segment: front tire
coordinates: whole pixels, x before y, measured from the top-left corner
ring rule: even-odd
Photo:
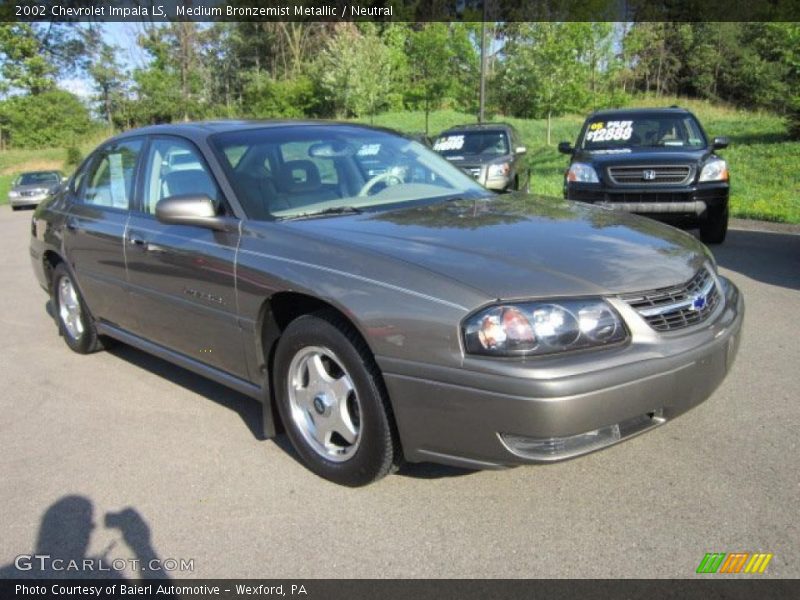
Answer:
[[[288,326],[280,338],[274,359],[274,384],[278,410],[287,433],[302,462],[314,473],[336,483],[353,487],[365,485],[382,478],[398,465],[401,455],[392,419],[388,397],[378,367],[364,341],[350,324],[333,312],[324,311],[299,317]]]
[[[726,237],[728,227],[729,215],[728,205],[717,209],[708,209],[706,215],[700,222],[699,227],[701,240],[707,244],[719,244],[723,243]]]
[[[59,332],[70,349],[80,354],[88,354],[102,349],[103,345],[96,331],[93,319],[86,306],[70,273],[64,264],[60,263],[54,268],[51,287],[51,297]]]

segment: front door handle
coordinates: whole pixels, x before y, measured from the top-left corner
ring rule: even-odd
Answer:
[[[141,248],[145,248],[147,244],[146,240],[142,238],[135,235],[130,235],[128,240],[130,244]]]

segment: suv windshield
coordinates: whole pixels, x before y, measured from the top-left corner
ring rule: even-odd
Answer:
[[[509,154],[509,146],[507,134],[499,129],[494,131],[449,131],[442,134],[437,138],[433,146],[434,150],[449,158],[460,156],[484,156],[491,157]]]
[[[691,115],[679,114],[677,115],[638,115],[616,116],[612,121],[601,117],[588,120],[579,146],[587,150],[594,150],[624,148],[633,148],[686,147],[694,149],[705,148],[706,139],[696,120]]]
[[[58,173],[54,172],[38,172],[34,173],[22,174],[16,184],[17,185],[23,186],[39,184],[51,184],[60,182],[60,177]]]
[[[449,197],[486,196],[487,192],[471,178],[422,144],[397,135],[356,126],[315,125],[264,128],[237,131],[214,135],[210,140],[226,170],[232,186],[249,217],[260,220],[284,219],[322,214],[336,214],[407,202]]]

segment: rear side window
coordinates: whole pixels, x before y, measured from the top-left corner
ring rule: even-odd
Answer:
[[[137,162],[142,146],[142,140],[131,140],[114,144],[103,149],[86,172],[86,185],[81,199],[84,204],[110,208],[130,209]]]

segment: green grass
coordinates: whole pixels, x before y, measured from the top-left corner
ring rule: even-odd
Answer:
[[[789,141],[782,118],[772,114],[739,110],[723,105],[688,99],[646,97],[631,101],[631,106],[666,106],[677,104],[693,111],[701,121],[709,136],[729,136],[731,147],[719,152],[729,163],[732,180],[731,205],[732,216],[790,223],[800,223],[800,141]],[[575,141],[585,115],[571,115],[553,119],[550,145],[546,144],[547,121],[506,118],[494,119],[510,122],[518,129],[528,149],[528,163],[532,170],[532,191],[542,194],[560,196],[562,191],[563,172],[567,165],[567,158],[557,152],[556,146],[559,141]],[[407,132],[424,132],[424,113],[420,112],[383,113],[375,117],[373,123]],[[430,114],[430,128],[431,136],[450,126],[476,121],[474,116],[452,111],[438,111]]]

